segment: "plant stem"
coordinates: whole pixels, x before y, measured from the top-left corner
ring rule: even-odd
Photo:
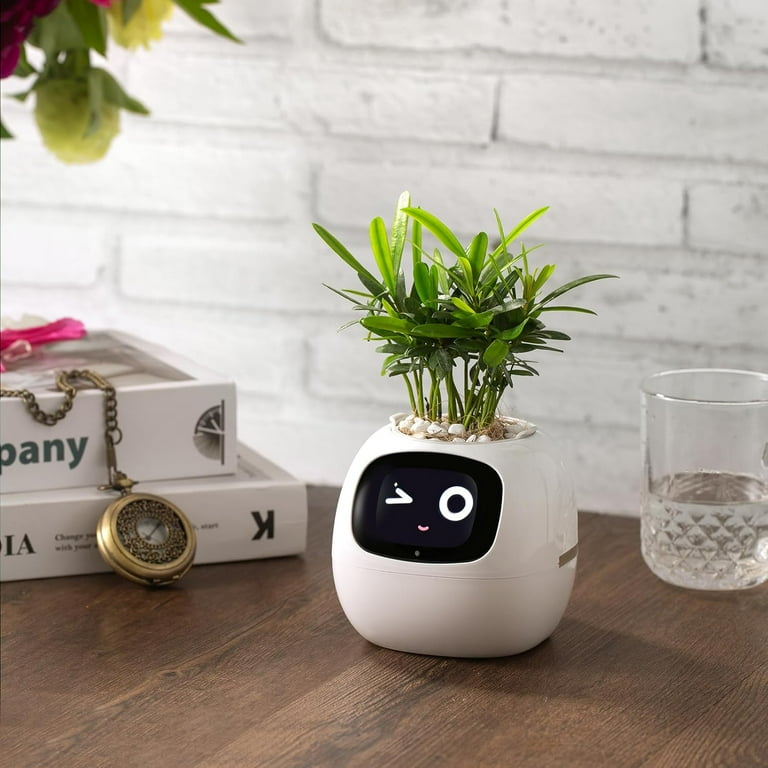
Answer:
[[[415,373],[416,393],[417,400],[416,401],[416,406],[414,410],[417,416],[424,416],[424,407],[425,401],[424,397],[423,376],[423,366],[420,366]]]
[[[408,377],[408,374],[402,374],[402,377],[405,383],[408,392],[409,400],[411,408],[415,413],[416,410],[416,402],[413,387]]]

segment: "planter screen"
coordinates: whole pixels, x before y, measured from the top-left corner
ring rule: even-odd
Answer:
[[[399,559],[430,562],[465,562],[479,558],[489,550],[495,538],[501,513],[502,485],[497,472],[487,464],[451,454],[411,452],[384,456],[373,461],[363,473],[355,495],[352,521],[354,538],[362,548],[370,552]]]

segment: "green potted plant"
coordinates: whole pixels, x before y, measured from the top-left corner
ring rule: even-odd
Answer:
[[[504,437],[505,427],[498,414],[499,403],[516,376],[531,376],[539,373],[524,356],[533,351],[563,351],[553,344],[571,339],[566,333],[546,327],[543,318],[549,311],[593,313],[590,309],[555,303],[562,295],[586,283],[614,276],[604,274],[588,275],[543,292],[556,268],[550,264],[531,269],[529,256],[536,248],[526,249],[523,244],[515,253],[509,248],[527,228],[547,211],[546,207],[534,211],[507,233],[498,212],[494,211],[499,240],[492,244],[487,232],[478,232],[466,247],[436,215],[411,205],[408,192],[400,195],[390,233],[381,217],[372,220],[369,229],[371,248],[380,275],[368,271],[337,238],[319,224],[312,225],[318,234],[355,272],[364,290],[330,289],[349,301],[361,316],[350,324],[360,324],[367,332],[367,339],[382,342],[376,349],[385,355],[381,374],[403,378],[413,416],[437,425],[426,436],[462,440],[464,434],[494,438]],[[407,281],[404,264],[410,223],[411,281]],[[426,229],[443,248],[427,249],[421,237]],[[446,422],[463,426],[452,433],[435,428]],[[409,419],[403,429],[413,429],[414,419]]]
[[[382,374],[403,379],[411,412],[396,415],[365,442],[354,459],[342,487],[337,507],[332,546],[333,573],[339,600],[351,624],[369,641],[403,651],[450,656],[497,656],[526,651],[550,635],[564,613],[573,584],[577,550],[577,517],[572,484],[555,442],[529,422],[500,414],[500,399],[517,377],[537,374],[528,353],[557,350],[570,336],[545,325],[546,312],[593,312],[556,301],[575,288],[612,275],[587,275],[550,290],[554,265],[531,266],[533,248],[513,247],[520,235],[548,209],[537,209],[508,232],[496,211],[497,241],[480,231],[466,246],[438,216],[411,204],[407,191],[398,200],[391,230],[379,216],[369,223],[370,243],[378,274],[366,268],[336,237],[318,223],[313,226],[321,238],[356,273],[362,289],[330,289],[351,303],[360,316],[349,324],[360,324],[384,356]]]

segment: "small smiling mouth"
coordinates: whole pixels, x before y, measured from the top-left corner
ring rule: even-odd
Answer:
[[[417,528],[419,531],[424,532],[428,531],[429,530],[429,526],[418,525]]]

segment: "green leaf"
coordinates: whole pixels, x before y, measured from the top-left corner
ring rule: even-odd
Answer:
[[[101,124],[101,116],[103,107],[104,97],[103,78],[99,76],[99,70],[91,69],[87,75],[87,87],[89,111],[89,121],[84,135],[88,136],[96,132],[99,128]]]
[[[421,261],[422,253],[422,227],[420,222],[414,220],[413,222],[411,238],[412,246],[412,259],[414,265]]]
[[[517,339],[522,333],[528,321],[528,317],[517,325],[510,329],[503,331],[498,334],[498,338],[507,341],[511,341]]]
[[[339,240],[318,223],[312,223],[314,229],[324,242],[352,268],[360,277],[365,287],[370,289],[369,285],[378,287],[371,291],[375,296],[384,293],[386,289],[373,274],[368,271],[348,250]],[[366,278],[367,282],[363,281],[363,276]]]
[[[514,311],[524,306],[524,301],[521,299],[512,299],[505,302],[499,306],[493,308],[494,314],[501,314]]]
[[[502,363],[506,357],[508,350],[508,345],[503,341],[499,339],[495,339],[488,346],[483,353],[482,358],[484,363],[490,367],[495,367]]]
[[[390,369],[396,364],[400,364],[403,358],[402,354],[393,354],[386,357],[382,364],[381,371],[381,375],[385,375],[388,369]]]
[[[515,352],[524,352],[536,350],[549,351],[563,353],[563,350],[543,344],[531,344],[523,342],[517,344],[514,348]]]
[[[62,2],[50,13],[43,17],[37,17],[32,31],[27,39],[30,44],[43,50],[49,63],[55,61],[57,52],[87,48],[79,28],[69,10],[68,4]]]
[[[213,4],[219,0],[174,0],[175,4],[188,14],[192,19],[215,33],[238,43],[243,41],[238,38],[207,10],[203,6],[207,4]]]
[[[431,353],[429,357],[428,364],[429,369],[438,372],[441,377],[445,377],[451,375],[454,364],[454,360],[450,350],[443,348],[438,348]]]
[[[72,18],[78,29],[86,48],[91,48],[106,57],[107,43],[107,23],[105,10],[89,0],[67,0],[67,5]]]
[[[563,332],[554,330],[545,329],[537,332],[536,336],[541,338],[545,338],[559,340],[571,340],[571,336]]]
[[[378,333],[384,333],[409,334],[413,328],[413,323],[404,319],[392,317],[368,317],[361,319],[360,323],[368,330]]]
[[[426,263],[420,261],[414,264],[413,275],[415,288],[422,303],[427,304],[434,302],[437,298],[437,290],[430,276],[430,270]]]
[[[381,217],[377,217],[371,221],[369,229],[369,237],[373,255],[382,277],[385,285],[393,297],[396,293],[396,282],[392,262],[392,256],[388,240],[385,223]]]
[[[391,258],[393,270],[395,275],[399,275],[401,262],[407,234],[408,223],[409,219],[403,209],[410,205],[410,195],[407,191],[403,191],[398,200],[391,233]]]
[[[103,91],[103,97],[104,101],[131,112],[144,115],[148,115],[149,111],[143,104],[126,93],[120,84],[107,70],[98,69],[92,69],[89,73],[89,82],[96,82],[91,78],[97,78]]]
[[[364,288],[366,288],[371,296],[375,299],[380,302],[382,297],[387,294],[387,289],[375,278],[367,272],[358,272],[357,276]]]
[[[408,347],[404,344],[397,343],[392,341],[391,341],[376,348],[376,352],[387,354],[397,354],[401,356],[407,352]]]
[[[473,271],[469,259],[463,256],[457,256],[457,262],[462,270],[465,282],[464,288],[466,294],[472,294],[473,278]]]
[[[542,287],[551,276],[555,269],[555,265],[544,265],[535,277],[532,287],[531,292],[533,296],[537,295]]]
[[[13,135],[9,131],[4,124],[0,118],[0,139],[12,139]]]
[[[400,363],[389,368],[387,376],[394,376],[407,374],[412,371],[412,365],[407,363]]]
[[[453,325],[433,323],[417,325],[411,329],[411,335],[436,339],[445,339],[467,337],[472,337],[476,335],[475,331],[457,325]]]
[[[550,208],[547,206],[539,209],[530,214],[521,221],[516,227],[503,237],[500,244],[494,250],[491,256],[497,256],[506,250],[506,246],[520,235],[526,229]],[[500,223],[498,212],[494,209],[498,222]]]
[[[587,283],[603,279],[612,278],[617,278],[617,275],[607,274],[597,274],[582,277],[567,283],[549,294],[537,304],[537,308],[545,305],[561,295],[575,288]]]
[[[543,307],[539,310],[544,312],[551,311],[565,311],[589,314],[592,315],[598,314],[592,310],[585,308],[575,306],[557,305],[559,306]]]
[[[430,258],[433,263],[430,269],[430,273],[437,286],[437,293],[449,294],[451,287],[451,281],[452,277],[450,271],[446,268],[439,250],[436,247]]]
[[[456,318],[455,322],[464,327],[476,329],[488,327],[495,316],[493,310],[489,310],[481,313],[471,314],[467,314],[460,316],[455,316]]]
[[[468,248],[468,258],[471,265],[473,274],[478,277],[481,274],[487,254],[488,242],[488,235],[484,232],[479,232],[473,239]]]
[[[357,307],[363,309],[368,309],[368,307],[357,300],[353,295],[349,295],[350,293],[354,294],[356,292],[348,291],[350,292],[339,290],[327,284],[323,283],[323,286],[327,288],[338,295],[354,304]]]
[[[476,314],[474,309],[466,302],[462,299],[458,297],[452,297],[451,301],[455,307],[469,314]]]
[[[437,264],[433,264],[430,268],[430,276],[433,286],[433,292],[436,298],[440,292],[442,287],[447,291],[447,286],[442,286],[443,276],[440,268]],[[439,254],[436,250],[435,254],[439,257]]]
[[[465,251],[455,234],[441,221],[434,215],[420,208],[407,207],[403,209],[406,213],[424,226],[442,243],[457,256],[465,257]]]

